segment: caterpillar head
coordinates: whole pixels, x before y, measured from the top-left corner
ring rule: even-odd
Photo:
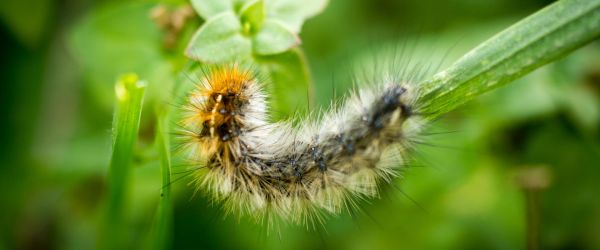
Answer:
[[[196,140],[201,151],[210,154],[220,151],[225,150],[228,143],[235,140],[241,132],[245,125],[243,117],[255,89],[254,85],[258,84],[254,74],[251,70],[243,69],[236,64],[224,65],[210,69],[203,75],[196,87],[189,95],[188,100],[184,109],[187,111],[181,125],[195,132]]]

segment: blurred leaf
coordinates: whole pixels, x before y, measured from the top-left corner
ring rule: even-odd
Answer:
[[[501,126],[507,124],[513,124],[519,121],[526,120],[538,116],[556,111],[558,107],[556,100],[552,96],[553,91],[547,68],[543,68],[530,74],[510,85],[486,95],[478,101],[480,105],[474,104],[473,106],[481,111],[477,115],[486,119],[488,126],[482,125],[484,127],[490,127]]]
[[[248,38],[241,35],[241,23],[233,12],[226,12],[213,17],[207,21],[196,33],[193,37],[186,50],[186,56],[199,61],[212,63],[228,61],[234,59],[243,59],[250,56],[251,52],[251,43]]]
[[[579,50],[563,60],[559,61],[551,66],[549,71],[552,77],[552,81],[554,88],[554,97],[561,106],[565,109],[576,124],[584,131],[595,133],[595,129],[600,125],[600,98],[594,90],[594,88],[584,84],[586,79],[581,77],[587,75],[590,68],[594,67],[594,60],[588,60],[588,58],[598,58],[598,53],[591,49],[591,46],[587,46]]]
[[[267,85],[269,93],[272,97],[270,106],[275,108],[273,114],[273,118],[277,120],[283,118],[288,117],[296,112],[302,112],[307,110],[309,105],[309,101],[312,97],[312,80],[309,74],[308,66],[304,55],[300,49],[293,49],[287,52],[275,55],[256,58],[262,67],[269,74],[272,84]]]
[[[231,0],[191,0],[192,5],[195,10],[203,19],[208,20],[212,17],[223,12],[229,11],[233,11],[233,6]]]
[[[47,0],[2,0],[0,3],[0,18],[5,24],[15,35],[20,42],[30,46],[37,44],[48,29],[54,9],[55,1]]]
[[[292,0],[264,0],[266,1],[265,5],[267,9],[267,17],[275,19],[284,22],[289,29],[295,33],[299,33],[301,29],[303,22],[307,19],[316,15],[325,9],[328,3],[328,0],[306,0],[302,1]]]
[[[579,88],[572,88],[566,91],[561,92],[560,96],[566,107],[577,123],[585,130],[595,132],[594,129],[598,128],[600,123],[600,103],[596,95],[589,89],[582,86],[577,87]]]
[[[268,55],[281,53],[299,44],[301,40],[294,33],[279,23],[271,20],[267,20],[264,24],[262,28],[253,38],[253,49],[256,54],[263,55]]]
[[[262,0],[258,0],[256,1],[250,2],[243,7],[241,11],[241,16],[240,14],[242,24],[244,28],[244,34],[253,34],[261,29],[263,23],[265,18],[265,14],[264,1]]]

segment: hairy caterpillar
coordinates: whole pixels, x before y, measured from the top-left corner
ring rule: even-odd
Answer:
[[[230,213],[247,214],[259,219],[267,218],[270,223],[273,214],[298,224],[307,224],[321,220],[322,211],[337,214],[355,205],[356,199],[377,197],[379,183],[391,181],[399,172],[410,144],[409,138],[418,132],[420,120],[415,104],[417,94],[407,81],[390,75],[354,91],[343,105],[335,105],[319,119],[297,125],[290,121],[272,123],[268,122],[267,99],[262,87],[264,82],[256,72],[243,64],[235,63],[198,70],[193,90],[185,94],[182,114],[178,118],[180,140],[189,158],[201,165],[195,173],[195,182],[198,188],[208,190],[214,199],[225,203],[225,207]]]

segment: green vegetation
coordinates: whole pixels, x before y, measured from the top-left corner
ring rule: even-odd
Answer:
[[[130,74],[121,77],[116,84],[115,89],[117,104],[113,126],[113,149],[108,176],[108,192],[106,225],[104,225],[105,241],[108,243],[107,248],[117,248],[121,245],[125,235],[125,230],[123,230],[125,218],[124,209],[127,205],[128,199],[130,175],[134,151],[136,144],[142,110],[143,97],[146,84],[138,79],[138,75]]]
[[[538,12],[496,35],[468,53],[447,69],[439,73],[420,87],[424,95],[421,99],[424,103],[423,112],[440,115],[470,100],[487,91],[513,81],[539,67],[564,56],[570,52],[594,40],[600,36],[600,1],[572,0],[557,2]]]
[[[0,198],[4,212],[0,216],[0,248],[51,248],[70,249],[123,248],[182,249],[191,248],[245,248],[268,249],[295,248],[360,249],[420,248],[449,249],[476,248],[514,249],[526,246],[548,248],[600,248],[600,202],[595,196],[600,176],[600,51],[600,0],[567,0],[550,3],[540,0],[443,1],[429,0],[326,1],[206,0],[83,1],[79,3],[49,0],[31,1],[7,0],[0,3],[0,27],[3,81],[0,101],[5,108],[1,137]],[[313,109],[323,108],[352,87],[351,65],[365,63],[364,58],[374,54],[394,54],[388,47],[405,47],[400,56],[433,68],[441,61],[440,73],[425,78],[420,85],[422,111],[436,122],[427,128],[417,150],[415,166],[409,168],[393,183],[398,187],[384,186],[381,199],[361,202],[363,210],[329,219],[318,232],[283,224],[276,233],[267,233],[263,227],[243,218],[225,217],[221,208],[188,184],[189,166],[172,155],[178,145],[172,145],[170,115],[177,104],[172,98],[180,84],[186,80],[191,58],[206,64],[233,60],[251,61],[271,81],[267,84],[275,119],[283,119]]]

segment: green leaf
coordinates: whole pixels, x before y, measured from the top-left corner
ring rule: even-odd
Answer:
[[[197,31],[186,49],[186,56],[205,63],[214,63],[244,59],[252,54],[263,55],[269,55],[281,53],[299,44],[300,40],[297,35],[304,20],[309,17],[316,14],[323,9],[327,2],[323,0],[311,0],[307,2],[297,1],[236,0],[214,1],[195,1],[193,3],[198,12],[207,19],[206,23]]]
[[[276,108],[273,113],[273,117],[275,120],[289,117],[296,112],[304,112],[308,110],[310,101],[313,95],[312,80],[310,76],[308,66],[303,52],[299,49],[294,49],[277,55],[257,57],[257,61],[262,68],[270,77],[271,84],[267,84],[267,90],[272,97],[271,106]]]
[[[138,76],[134,74],[129,74],[121,77],[115,86],[115,90],[117,101],[114,123],[113,124],[113,148],[108,177],[108,202],[106,222],[104,234],[106,238],[109,249],[121,248],[124,240],[127,239],[126,230],[124,230],[125,220],[124,210],[126,202],[133,156],[134,150],[138,136],[142,107],[146,83],[139,80]]]
[[[284,23],[286,27],[295,33],[299,33],[301,29],[303,22],[307,19],[316,15],[324,10],[328,3],[328,0],[305,0],[301,1],[295,0],[266,0],[265,4],[268,18],[272,18],[280,21]]]
[[[300,40],[298,36],[278,22],[271,20],[266,20],[262,28],[253,38],[253,47],[254,53],[261,55],[268,55],[281,53],[291,48],[300,44]]]
[[[565,0],[556,2],[528,17],[498,34],[469,52],[447,69],[440,72],[419,86],[419,112],[424,113],[427,117],[432,118],[449,111],[483,93],[508,83],[548,63],[556,60],[600,36],[600,1],[578,0]]]
[[[194,9],[203,19],[208,20],[212,17],[227,11],[233,11],[233,3],[229,0],[191,0],[191,4]]]
[[[260,30],[264,21],[265,17],[265,9],[263,0],[259,0],[247,3],[242,9],[240,15],[243,28],[245,34],[253,34]]]
[[[199,61],[210,63],[226,62],[227,61],[244,59],[250,56],[251,52],[251,40],[241,34],[241,24],[234,12],[226,12],[213,17],[204,24],[196,33],[193,37],[186,50],[186,56]]]

